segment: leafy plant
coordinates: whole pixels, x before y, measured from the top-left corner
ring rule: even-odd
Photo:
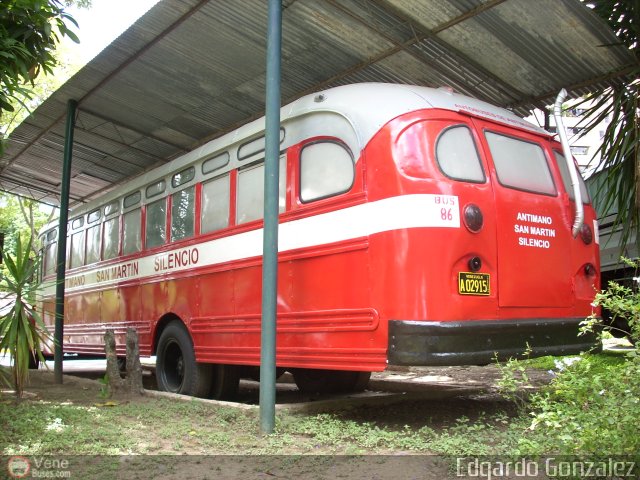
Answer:
[[[100,389],[99,396],[102,398],[108,398],[109,396],[109,382],[108,375],[106,374],[102,377],[98,378],[98,382],[101,384]]]
[[[68,27],[67,22],[77,25],[74,19],[64,11],[63,3],[58,0],[41,1],[37,0],[1,0],[3,15],[0,21],[0,47],[1,57],[0,84],[0,109],[12,111],[14,109],[9,100],[17,94],[28,96],[28,91],[23,85],[31,82],[42,71],[51,74],[56,62],[53,52],[61,37],[67,36],[78,43],[78,38]]]
[[[520,454],[539,455],[551,453],[567,455],[621,455],[636,454],[640,449],[640,438],[637,434],[637,420],[640,416],[640,356],[633,354],[628,359],[604,354],[595,355],[585,354],[580,361],[572,363],[559,372],[551,384],[541,392],[532,396],[530,406],[533,418],[528,428],[519,440]]]
[[[497,382],[498,392],[506,399],[514,402],[519,409],[523,409],[526,404],[526,396],[525,389],[531,387],[531,382],[527,372],[528,364],[524,361],[511,358],[503,363],[499,361],[496,354],[495,363],[501,375]],[[530,357],[532,350],[529,344],[524,352],[525,359]]]
[[[607,125],[602,138],[602,143],[596,154],[600,154],[601,159],[596,169],[603,177],[598,183],[597,199],[603,201],[598,207],[601,217],[617,211],[616,226],[622,226],[621,247],[629,241],[640,225],[640,134],[640,2],[630,2],[626,0],[589,0],[590,8],[608,23],[620,41],[635,57],[635,62],[627,67],[624,75],[618,76],[616,80],[596,91],[585,102],[595,101],[585,116],[580,126],[584,127],[583,134],[598,128],[606,121]]]
[[[46,341],[53,341],[40,316],[34,307],[37,285],[34,278],[38,263],[30,259],[30,249],[24,245],[19,237],[16,242],[16,250],[15,257],[6,252],[2,252],[2,257],[8,273],[2,273],[0,280],[5,284],[6,294],[10,301],[8,312],[0,318],[0,351],[7,351],[11,357],[11,380],[17,396],[21,397],[28,378],[29,363],[32,358],[36,358],[40,361],[44,361],[41,345]]]
[[[597,293],[593,303],[594,307],[601,307],[610,313],[612,323],[620,319],[624,325],[628,326],[629,330],[621,332],[628,335],[634,343],[639,344],[640,340],[640,292],[636,289],[622,285],[614,281],[610,281],[607,289]],[[583,331],[593,331],[597,328],[602,328],[603,321],[595,312],[583,322]],[[640,269],[640,260],[634,261],[623,257],[621,261],[637,271]],[[620,328],[615,326],[608,326],[608,328],[620,330]]]

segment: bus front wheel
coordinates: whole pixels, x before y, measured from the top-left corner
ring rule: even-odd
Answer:
[[[195,359],[195,354],[192,340],[184,325],[179,321],[173,321],[163,330],[158,343],[156,365],[156,376],[159,389],[163,391],[199,397],[207,397],[210,393],[212,385],[212,365],[197,363]]]
[[[218,400],[234,400],[237,396],[239,388],[240,368],[235,365],[226,365],[216,364],[212,366],[212,383],[209,397]]]

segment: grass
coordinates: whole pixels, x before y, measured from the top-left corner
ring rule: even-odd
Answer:
[[[414,412],[421,412],[433,404],[408,403],[394,406],[362,408],[357,411],[307,416],[279,412],[275,434],[267,436],[259,436],[257,414],[196,402],[179,402],[162,399],[146,399],[142,402],[128,402],[109,407],[99,407],[68,402],[56,404],[43,401],[15,401],[9,398],[0,402],[0,427],[4,433],[0,441],[0,452],[5,455],[28,454],[126,454],[225,454],[232,453],[255,454],[327,453],[336,454],[391,453],[401,451],[428,453],[463,454],[479,451],[489,454],[498,444],[496,434],[509,425],[509,416],[503,411],[484,413],[472,421],[466,415],[456,419],[452,412],[450,424],[432,428],[432,418],[425,415],[414,419],[412,424],[395,424],[384,420],[398,415],[408,417]]]
[[[458,455],[495,453],[508,447],[510,436],[509,427],[512,419],[503,411],[484,413],[473,420],[466,416],[451,419],[451,423],[434,428],[430,417],[419,417],[411,424],[397,425],[371,420],[375,416],[392,417],[401,409],[408,414],[422,411],[426,405],[410,403],[361,411],[308,416],[278,413],[276,433],[268,436],[259,436],[257,414],[195,402],[178,402],[162,399],[147,399],[143,403],[131,402],[109,407],[97,407],[70,403],[60,404],[6,400],[0,403],[0,427],[3,431],[1,453],[6,455],[27,454],[84,454],[119,455],[142,454],[234,454],[383,454],[403,452]]]
[[[77,455],[144,455],[135,460],[141,470],[159,468],[148,455],[287,455],[434,454],[460,456],[494,455],[511,456],[553,453],[576,454],[586,453],[621,454],[632,453],[640,445],[634,439],[638,412],[638,382],[618,379],[634,372],[628,360],[618,355],[587,355],[575,364],[565,358],[552,357],[521,362],[528,367],[569,371],[522,406],[494,397],[478,398],[458,398],[441,401],[412,401],[386,406],[364,406],[342,412],[307,415],[278,412],[275,434],[260,436],[258,413],[254,410],[247,411],[192,401],[186,402],[147,397],[141,400],[124,401],[114,406],[94,406],[105,403],[96,388],[94,401],[53,403],[43,400],[14,401],[13,397],[0,397],[0,455],[72,454]],[[94,467],[90,462],[82,467],[89,471]],[[615,408],[619,398],[621,408]]]

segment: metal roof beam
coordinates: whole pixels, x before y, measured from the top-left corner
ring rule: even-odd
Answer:
[[[438,26],[430,32],[410,39],[395,46],[346,69],[291,96],[283,100],[282,104],[285,105],[308,94],[313,93],[326,87],[331,84],[368,67],[421,41],[442,31],[492,8],[506,1],[507,0],[491,0],[483,4],[478,6]],[[213,134],[208,136],[192,145],[189,149],[194,149],[239,127],[249,122],[264,116],[264,111],[260,111]],[[331,0],[325,0],[332,4]]]
[[[419,35],[399,44],[394,47],[383,52],[340,72],[321,82],[319,82],[308,88],[303,90],[291,98],[286,99],[285,104],[310,93],[312,93],[333,83],[357,72],[373,64],[382,60],[442,31],[494,7],[502,3],[507,0],[491,0],[486,3],[472,9],[436,27],[430,32]]]
[[[58,198],[60,194],[59,190],[55,189],[49,189],[41,185],[37,186],[31,185],[27,186],[23,184],[24,179],[13,179],[10,175],[4,174],[0,179],[0,189],[9,193],[13,193],[3,186],[3,181],[7,181],[12,183],[16,185],[16,188],[23,187],[28,190],[33,190],[41,192],[49,196],[56,198]],[[46,184],[58,187],[61,183],[51,183],[40,180],[37,181],[41,184]],[[73,201],[81,201],[81,197],[73,197]]]
[[[84,94],[78,101],[78,106],[90,96],[97,91],[123,70],[138,59],[151,48],[182,24],[195,13],[203,7],[210,0],[199,0],[201,1],[189,10],[158,35],[150,42],[146,44],[102,79],[100,82]],[[28,149],[36,143],[57,124],[66,118],[67,114],[63,113],[58,117],[46,128],[41,131],[32,141],[28,143],[14,156],[13,160],[9,162],[0,170],[0,174],[7,168]]]
[[[436,38],[438,34],[462,22],[472,18],[504,2],[506,0],[493,0],[477,7],[449,21],[442,24],[430,31],[426,31],[416,26],[414,21],[396,8],[389,5],[387,1],[383,0],[370,0],[388,13],[410,25],[412,29],[416,31],[421,41],[430,38]],[[475,69],[487,80],[491,81],[493,86],[507,96],[517,100],[525,94],[519,90],[498,77],[481,65],[441,39],[437,38],[446,48],[450,52]]]
[[[178,145],[172,143],[159,137],[153,135],[139,130],[133,127],[106,117],[92,110],[82,108],[78,110],[81,113],[85,113],[99,119],[118,127],[123,128],[142,136],[169,146],[176,149],[181,153],[187,153],[188,151],[185,147]],[[122,144],[130,148],[135,148],[125,144]],[[144,152],[146,155],[150,155],[148,153]],[[82,129],[86,132],[88,130]]]
[[[450,70],[435,63],[428,58],[411,47],[415,46],[427,38],[435,38],[435,34],[416,28],[414,23],[410,19],[396,11],[388,10],[383,2],[372,0],[377,4],[386,12],[396,17],[405,23],[409,24],[419,40],[414,40],[411,45],[399,42],[392,37],[371,24],[365,19],[355,13],[351,10],[344,6],[339,4],[334,0],[325,0],[334,7],[384,38],[430,68],[446,77],[451,77]],[[437,40],[447,46],[448,50],[452,52],[463,61],[474,68],[484,77],[483,82],[488,79],[495,83],[495,87],[514,100],[520,98],[523,94],[504,82],[504,81],[487,71],[481,66],[472,61],[460,52],[439,39]],[[485,96],[469,84],[465,85],[451,79],[452,83],[457,83],[456,88],[459,90],[472,90],[477,98]],[[502,2],[503,0],[495,0]]]
[[[571,90],[582,89],[589,89],[590,91],[594,91],[598,88],[592,88],[596,85],[614,80],[623,78],[635,71],[637,72],[639,67],[637,63],[633,63],[621,68],[593,78],[566,86],[564,86],[571,94]],[[556,90],[533,97],[527,97],[522,99],[518,102],[507,106],[509,108],[521,108],[528,105],[535,104],[544,104],[544,102],[554,98],[557,96],[558,91],[561,87]]]

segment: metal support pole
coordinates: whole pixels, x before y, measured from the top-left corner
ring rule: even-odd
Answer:
[[[62,384],[63,380],[62,362],[63,350],[64,306],[66,260],[66,246],[71,170],[73,140],[77,101],[70,99],[67,105],[67,116],[66,120],[64,154],[61,188],[60,213],[58,232],[56,291],[55,329],[54,336],[55,341],[54,354],[54,375],[55,383]]]
[[[261,363],[260,374],[260,420],[262,433],[269,434],[273,432],[275,424],[276,342],[277,279],[278,259],[279,169],[280,121],[280,96],[281,30],[281,0],[269,0],[268,10],[266,85],[266,107],[264,205],[263,268],[262,275]]]

